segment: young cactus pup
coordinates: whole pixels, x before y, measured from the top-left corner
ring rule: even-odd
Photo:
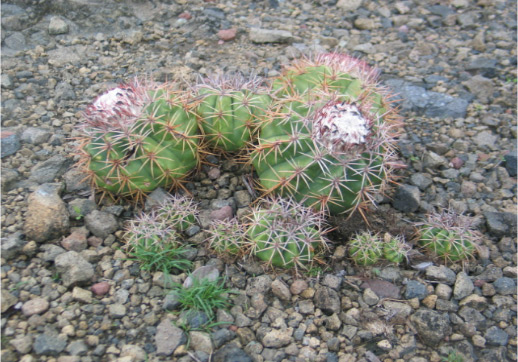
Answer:
[[[87,174],[88,178],[95,187],[108,194],[136,199],[141,199],[143,195],[159,187],[169,187],[178,186],[181,182],[199,163],[199,154],[198,149],[199,135],[196,117],[191,108],[191,104],[185,94],[173,90],[170,84],[159,85],[146,81],[135,80],[127,84],[123,84],[100,95],[84,112],[84,123],[80,125],[81,134],[79,152],[80,156],[79,167]]]
[[[260,85],[263,81],[259,78],[247,79],[239,75],[227,75],[218,77],[207,79],[195,87],[195,96],[201,100],[196,109],[200,123],[200,127],[204,134],[206,142],[211,149],[222,152],[229,153],[242,150],[253,139],[257,127],[258,117],[262,116],[272,99]]]
[[[453,210],[449,209],[438,213],[433,213],[428,215],[428,220],[418,226],[418,240],[419,244],[429,251],[440,257],[446,262],[455,262],[467,260],[473,258],[477,247],[477,240],[481,237],[480,233],[472,228],[472,220],[468,217],[455,213]]]
[[[395,264],[399,264],[408,259],[408,255],[412,247],[407,243],[402,235],[395,236],[385,233],[384,237],[383,250],[383,255],[385,259]]]
[[[380,259],[383,253],[383,243],[378,234],[373,234],[369,231],[365,231],[356,234],[349,242],[349,255],[351,258],[357,265],[366,266],[374,264]]]
[[[232,218],[234,219],[215,220],[210,224],[208,232],[209,236],[207,240],[208,244],[208,248],[215,252],[217,255],[226,256],[237,256],[241,253],[244,246],[245,230],[244,225],[239,222],[237,218]]]
[[[263,261],[269,266],[273,266],[285,268],[301,268],[305,269],[313,263],[316,253],[327,248],[327,240],[324,235],[326,231],[322,229],[324,225],[322,215],[317,213],[293,200],[277,198],[267,200],[262,204],[255,207],[249,219],[249,223],[246,233],[249,245],[250,253]]]
[[[335,214],[348,213],[368,206],[378,193],[382,193],[392,177],[393,170],[399,166],[396,162],[396,137],[400,124],[397,114],[390,106],[386,91],[376,83],[376,74],[364,63],[346,55],[336,54],[322,54],[311,60],[302,60],[287,68],[281,76],[273,81],[273,89],[277,91],[276,98],[261,123],[258,143],[251,151],[251,161],[259,177],[259,184],[264,192],[292,197],[310,207]]]

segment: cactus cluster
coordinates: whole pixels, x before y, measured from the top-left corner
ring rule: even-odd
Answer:
[[[386,232],[382,239],[379,234],[376,234],[369,231],[364,231],[356,234],[349,242],[349,254],[352,260],[358,265],[366,266],[375,264],[382,258],[397,265],[407,259],[408,254],[411,249],[410,245],[406,243],[402,235],[393,236]]]
[[[327,249],[327,240],[325,236],[324,223],[322,215],[290,199],[272,198],[264,201],[263,205],[259,205],[252,209],[252,213],[248,218],[248,227],[246,233],[248,241],[250,254],[264,261],[267,265],[287,268],[292,267],[305,269],[312,264],[318,252]]]
[[[131,83],[120,85],[100,95],[84,112],[84,122],[81,126],[82,135],[79,143],[80,167],[86,174],[91,182],[96,188],[113,195],[139,199],[145,194],[159,187],[169,187],[178,185],[199,163],[198,143],[200,139],[196,117],[186,94],[172,89],[170,85],[135,80]]]
[[[400,124],[396,113],[390,106],[387,93],[376,82],[376,74],[364,63],[347,56],[338,54],[326,54],[310,59],[302,60],[287,68],[281,76],[273,81],[276,98],[261,122],[258,140],[251,153],[251,161],[259,177],[259,182],[265,192],[293,198],[316,210],[334,213],[347,213],[363,208],[373,201],[375,195],[383,191],[396,165],[395,138]]]
[[[448,209],[441,212],[429,214],[427,221],[420,224],[418,228],[418,242],[422,247],[436,255],[446,262],[456,262],[466,260],[473,258],[476,251],[477,245],[476,241],[481,237],[479,232],[473,229],[473,221],[468,217],[461,215],[450,209]]]

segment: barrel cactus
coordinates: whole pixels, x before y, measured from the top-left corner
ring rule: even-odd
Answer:
[[[89,179],[95,187],[111,195],[140,199],[145,194],[159,187],[176,187],[199,163],[199,134],[196,117],[192,109],[192,104],[184,93],[173,90],[170,84],[158,84],[148,81],[135,80],[127,84],[122,84],[100,95],[84,112],[84,121],[80,126],[81,134],[79,148],[80,159],[79,166],[87,174]]]
[[[264,193],[292,197],[310,207],[335,214],[361,210],[374,201],[376,194],[384,191],[397,165],[395,141],[400,123],[395,110],[390,106],[389,95],[376,81],[376,73],[364,63],[348,56],[339,54],[323,54],[311,59],[304,59],[287,68],[282,75],[272,82],[272,87],[275,92],[275,99],[261,122],[257,144],[251,149],[251,162],[257,172],[260,186]]]
[[[471,259],[473,258],[477,248],[476,240],[481,238],[480,233],[472,228],[473,221],[470,218],[459,214],[450,209],[437,213],[430,213],[426,222],[421,223],[418,227],[418,242],[421,246],[441,258],[446,262],[456,262]]]
[[[261,87],[262,80],[258,78],[247,79],[239,75],[225,75],[206,79],[195,87],[195,95],[200,101],[196,109],[200,121],[200,125],[205,137],[205,141],[211,149],[228,153],[239,151],[245,148],[252,139],[256,130],[258,118],[263,115],[271,100],[265,89]]]
[[[286,268],[299,268],[307,269],[313,262],[316,254],[327,247],[327,243],[322,215],[292,200],[277,198],[264,200],[262,205],[257,205],[250,216],[246,235],[248,239],[250,254],[257,257],[271,266]]]

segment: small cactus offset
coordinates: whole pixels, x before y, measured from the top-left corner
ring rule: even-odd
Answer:
[[[317,210],[338,214],[361,210],[374,202],[375,195],[383,192],[392,177],[393,170],[397,167],[395,140],[400,125],[397,114],[390,106],[387,93],[376,82],[376,74],[364,63],[348,56],[339,54],[323,54],[311,60],[303,60],[290,67],[278,78],[273,81],[272,88],[277,92],[276,97],[261,123],[258,144],[251,150],[251,161],[258,175],[261,188],[265,192],[293,198]]]
[[[159,206],[156,209],[157,220],[174,229],[179,232],[185,232],[191,227],[197,224],[199,220],[198,219],[199,212],[197,203],[192,199],[188,197],[177,195],[169,196],[159,202]]]
[[[481,237],[480,233],[472,228],[472,220],[468,217],[458,214],[452,210],[448,209],[441,212],[428,215],[428,221],[421,223],[418,227],[418,241],[421,246],[441,258],[446,262],[454,262],[466,260],[473,258],[477,248],[477,240]]]
[[[271,98],[264,89],[260,88],[261,78],[247,79],[238,75],[227,75],[204,80],[195,87],[195,96],[201,100],[196,109],[200,121],[200,125],[205,137],[205,141],[210,149],[229,153],[241,150],[253,139],[258,122],[258,117],[263,115],[265,110],[271,102]]]
[[[158,85],[147,81],[135,80],[130,83],[120,85],[99,96],[84,112],[84,122],[80,127],[81,134],[79,150],[80,158],[79,167],[87,174],[89,179],[95,187],[111,195],[140,199],[145,194],[159,187],[175,187],[199,164],[199,134],[196,117],[192,110],[192,106],[185,94],[173,90],[169,84]]]
[[[366,266],[374,264],[379,261],[383,254],[383,243],[378,234],[373,234],[369,231],[364,231],[356,234],[349,242],[349,255],[351,258],[357,265]]]
[[[209,236],[207,240],[208,244],[208,248],[215,252],[218,255],[227,256],[225,255],[236,256],[242,252],[244,246],[245,232],[245,227],[235,218],[232,219],[215,220],[210,224],[208,232]]]
[[[248,239],[250,254],[257,257],[271,266],[287,268],[307,268],[313,263],[316,253],[327,248],[327,240],[324,235],[326,231],[322,229],[324,225],[322,216],[308,208],[292,200],[277,198],[265,200],[263,205],[256,206],[251,214],[246,234]]]
[[[385,259],[393,263],[399,264],[408,259],[408,255],[411,249],[411,247],[404,239],[403,235],[393,236],[387,233],[384,236],[383,251],[383,255]]]

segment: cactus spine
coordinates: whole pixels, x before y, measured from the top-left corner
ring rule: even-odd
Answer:
[[[293,198],[315,209],[335,213],[348,213],[372,203],[376,194],[384,190],[396,165],[395,138],[399,124],[397,115],[390,106],[386,92],[376,84],[376,73],[362,62],[348,56],[336,54],[323,54],[311,60],[303,60],[286,69],[283,75],[273,81],[272,87],[277,93],[272,106],[267,112],[261,125],[257,144],[251,151],[251,161],[259,177],[259,182],[264,192]]]
[[[139,199],[145,194],[159,187],[169,187],[176,186],[198,165],[199,159],[198,147],[199,137],[196,118],[192,110],[192,106],[185,94],[173,90],[169,84],[158,85],[150,82],[136,80],[131,83],[121,85],[104,93],[88,106],[84,114],[84,122],[81,126],[82,136],[80,142],[79,151],[81,159],[79,164],[95,187],[112,195]]]

